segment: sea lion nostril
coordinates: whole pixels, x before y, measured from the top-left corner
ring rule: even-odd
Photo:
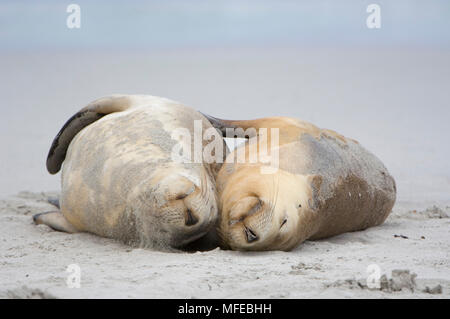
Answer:
[[[246,237],[248,243],[254,242],[254,241],[258,240],[258,236],[249,228],[245,227],[244,230]]]
[[[185,224],[186,226],[190,226],[194,225],[198,222],[198,218],[194,215],[190,209],[187,209],[186,214]]]

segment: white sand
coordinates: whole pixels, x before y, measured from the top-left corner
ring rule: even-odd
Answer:
[[[359,232],[345,234],[321,241],[307,242],[291,252],[274,252],[246,253],[220,250],[192,253],[159,252],[143,249],[133,249],[114,241],[87,234],[69,234],[53,231],[44,225],[36,226],[32,223],[31,214],[53,209],[46,201],[47,194],[23,192],[16,196],[0,202],[0,242],[2,248],[0,252],[0,297],[31,297],[90,298],[109,297],[126,298],[130,297],[157,298],[335,298],[355,297],[360,298],[450,298],[450,217],[450,206],[426,210],[420,207],[415,213],[405,204],[396,206],[393,213],[384,225]],[[392,270],[403,269],[418,274],[412,291],[408,289],[409,282],[402,291],[390,291],[370,290],[366,288],[367,266],[377,264],[390,280]],[[81,288],[68,288],[66,283],[69,273],[65,271],[69,264],[78,264],[81,269]],[[431,294],[423,291],[428,288],[433,289],[439,284],[442,288],[442,294]],[[393,237],[399,234],[408,238]]]

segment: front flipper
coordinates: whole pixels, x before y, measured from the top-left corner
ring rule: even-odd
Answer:
[[[65,232],[70,233],[75,233],[79,232],[74,226],[70,224],[64,216],[58,211],[49,211],[51,212],[40,213],[33,216],[33,220],[35,224],[40,225],[38,224],[43,224],[48,226],[57,231]]]

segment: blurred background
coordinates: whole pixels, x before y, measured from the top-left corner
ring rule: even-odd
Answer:
[[[381,159],[396,179],[399,201],[424,202],[450,201],[449,129],[450,109],[450,2],[444,0],[418,1],[367,1],[357,0],[335,1],[226,0],[108,1],[23,1],[1,0],[0,8],[0,197],[24,190],[35,191],[59,190],[60,176],[49,176],[45,167],[47,152],[54,137],[67,119],[91,100],[114,93],[132,93],[156,95],[176,100],[217,117],[245,119],[278,115],[297,117],[356,139]],[[65,11],[72,2],[80,6],[81,28],[68,28],[66,21],[70,14]],[[372,3],[380,6],[381,28],[368,28],[366,21],[370,14],[366,9]]]

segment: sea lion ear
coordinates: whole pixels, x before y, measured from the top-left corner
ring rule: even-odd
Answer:
[[[308,204],[310,208],[314,210],[318,210],[321,204],[321,202],[320,189],[323,181],[323,177],[320,175],[312,175],[308,177],[308,181],[310,185],[311,191],[311,196],[308,201]]]
[[[77,133],[87,126],[98,120],[105,115],[112,113],[127,110],[133,103],[131,96],[121,95],[113,95],[107,97],[101,98],[94,101],[89,104],[74,115],[66,122],[54,139],[48,154],[46,165],[47,169],[50,174],[56,174],[60,169],[70,143]]]

